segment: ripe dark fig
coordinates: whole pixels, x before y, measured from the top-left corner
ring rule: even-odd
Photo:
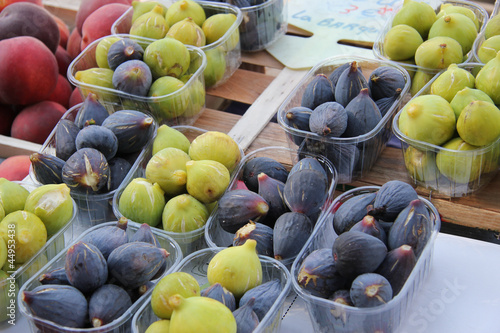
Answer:
[[[77,150],[75,140],[80,129],[74,122],[68,119],[61,119],[58,123],[56,127],[55,134],[55,146],[56,156],[61,159],[65,161]]]
[[[105,107],[97,100],[97,95],[93,93],[89,93],[85,99],[82,106],[78,111],[75,117],[75,123],[79,128],[83,128],[87,122],[93,120],[95,125],[101,125],[104,120],[109,116],[109,114]]]
[[[237,189],[225,193],[218,201],[218,220],[222,228],[227,232],[234,233],[250,221],[257,221],[265,216],[269,210],[269,206],[265,199],[256,193],[249,190]]]
[[[131,60],[142,60],[144,49],[140,46],[138,42],[128,38],[124,38],[117,41],[110,46],[108,51],[107,58],[110,69],[114,70],[121,64],[126,61]]]
[[[319,135],[335,137],[340,137],[346,129],[348,120],[346,111],[342,105],[336,102],[325,102],[314,109],[309,120],[309,127],[311,131]]]
[[[124,288],[136,288],[146,283],[151,280],[162,266],[169,254],[165,249],[157,247],[151,244],[143,242],[134,242],[124,244],[112,251],[108,258],[108,266],[110,275],[116,279]]]
[[[377,269],[375,272],[385,277],[391,284],[393,292],[393,297],[399,293],[407,279],[411,273],[416,263],[416,257],[411,246],[405,244],[388,252],[385,259]]]
[[[382,118],[381,114],[376,104],[370,96],[368,88],[363,88],[357,96],[351,100],[345,108],[346,112],[350,112],[358,121],[354,123],[347,123],[346,132],[352,131],[357,133],[358,132],[365,134],[369,132],[376,127]],[[352,125],[357,126],[361,126],[361,128],[351,129]]]
[[[368,83],[360,70],[358,70],[358,65],[356,61],[350,63],[349,68],[345,69],[340,76],[336,85],[334,94],[336,102],[340,104],[345,107],[352,99],[356,97],[363,88],[368,88]]]
[[[107,188],[109,192],[114,190],[118,188],[125,178],[130,170],[132,166],[125,158],[115,157],[109,160],[108,161],[110,172]]]
[[[108,277],[108,267],[105,259],[97,247],[93,245],[79,241],[73,245],[67,250],[65,264],[65,269],[67,277],[71,284],[83,293],[87,295],[91,294],[93,291],[105,284]]]
[[[88,318],[88,304],[86,298],[79,290],[72,286],[62,285],[49,285],[41,285],[30,291],[24,291],[21,296],[22,301],[24,302],[33,315],[39,318],[50,321],[62,326],[78,328],[84,328]]]
[[[243,245],[247,239],[254,239],[257,243],[256,250],[259,255],[264,255],[268,256],[273,257],[273,229],[265,224],[260,223],[251,221],[239,229],[236,233],[234,237],[232,245],[234,246]]]
[[[288,175],[288,171],[283,164],[269,157],[260,156],[254,158],[244,164],[242,179],[250,191],[258,192],[258,180],[257,178],[260,173],[264,173],[270,177],[283,182],[286,182]]]
[[[403,245],[409,245],[412,247],[416,257],[419,257],[432,233],[433,225],[427,208],[424,202],[419,199],[411,201],[407,207],[401,211],[392,225],[389,231],[388,238],[388,244],[390,249],[395,249]]]
[[[118,140],[118,153],[126,154],[138,152],[143,149],[146,144],[152,137],[155,130],[154,119],[150,116],[142,112],[131,110],[121,110],[112,113],[101,125],[111,130],[116,136]]]
[[[338,272],[346,278],[351,279],[361,274],[374,272],[384,259],[387,253],[387,247],[382,241],[375,237],[365,233],[357,231],[347,231],[338,236],[333,243],[332,252]]]
[[[152,74],[148,65],[140,60],[129,60],[119,65],[113,73],[112,82],[115,89],[134,95],[143,96],[147,96],[152,82]]]
[[[64,267],[60,267],[51,270],[41,275],[38,280],[41,284],[45,285],[49,284],[66,285],[70,285],[70,283],[67,277],[66,272]]]
[[[62,179],[64,183],[73,190],[80,193],[89,194],[98,192],[106,186],[109,178],[109,166],[104,154],[93,148],[82,148],[76,152],[67,160],[62,169]]]
[[[324,174],[325,177],[328,178],[328,176],[324,168],[320,162],[315,158],[311,157],[306,157],[301,159],[292,167],[292,168],[289,172],[288,178],[295,172],[302,169],[309,169],[316,170]]]
[[[285,116],[285,118],[289,126],[296,129],[304,131],[310,131],[309,126],[309,120],[313,110],[305,107],[299,106],[298,107],[294,107],[288,110]],[[301,136],[292,136],[293,140],[296,145],[300,145],[304,138]]]
[[[274,259],[283,260],[295,257],[304,245],[311,234],[313,229],[313,224],[309,218],[304,214],[296,212],[287,212],[280,216],[276,221],[273,231],[273,245]]]
[[[239,301],[239,307],[243,306],[252,298],[256,299],[252,309],[255,312],[260,321],[264,318],[266,314],[280,295],[282,289],[280,279],[273,279],[273,280],[263,283],[245,292]]]
[[[283,193],[285,185],[284,183],[280,181],[270,177],[264,173],[260,173],[258,176],[258,194],[265,199],[269,206],[268,212],[263,222],[268,226],[273,227],[276,220],[283,214],[289,210],[283,199]]]
[[[306,107],[310,109],[314,109],[318,106],[326,102],[330,102],[334,101],[334,94],[333,87],[331,82],[327,76],[323,74],[318,74],[313,77],[312,81],[308,83],[302,96],[301,102],[301,106]]]
[[[85,235],[82,241],[88,244],[91,244],[98,248],[101,253],[106,260],[108,258],[110,253],[116,248],[128,242],[128,237],[126,233],[128,222],[127,218],[121,217],[116,224],[117,225],[108,226],[92,231]]]
[[[355,278],[351,286],[350,293],[350,297],[355,307],[373,307],[384,304],[391,300],[393,296],[392,288],[388,280],[384,277],[375,273],[364,273]]]
[[[350,297],[350,293],[349,290],[345,289],[339,289],[333,293],[329,299],[337,303],[350,306],[354,306],[354,305]]]
[[[359,231],[364,232],[375,237],[379,239],[386,244],[387,240],[386,233],[382,227],[374,217],[367,214],[362,220],[353,225],[350,229],[352,231]]]
[[[328,195],[328,180],[322,172],[310,169],[303,169],[295,172],[290,176],[286,182],[283,194],[285,203],[292,212],[297,212],[302,213],[308,216],[311,216],[321,209],[325,202]]]
[[[390,109],[394,104],[401,94],[402,90],[399,88],[394,91],[392,96],[386,97],[381,98],[375,101],[376,104],[379,109],[380,112],[382,117],[386,116],[385,115]]]
[[[144,242],[152,244],[158,247],[161,247],[156,237],[152,231],[151,226],[146,223],[143,223],[137,230],[134,235],[130,237],[129,242]]]
[[[33,173],[37,181],[43,184],[59,184],[63,182],[62,177],[62,171],[65,164],[65,161],[53,155],[42,153],[31,153],[30,158]]]
[[[412,200],[418,199],[418,194],[412,186],[402,181],[397,180],[389,181],[382,185],[378,191],[373,204],[373,209],[368,213],[378,219],[388,222],[394,221],[394,220],[402,210],[408,206]]]
[[[297,278],[298,284],[313,295],[318,297],[329,298],[331,294],[335,291],[346,287],[346,279],[338,273],[335,264],[331,249],[327,248],[323,248],[315,250],[305,257],[301,264]]]
[[[227,306],[233,312],[236,308],[236,303],[234,295],[230,291],[225,288],[219,283],[216,283],[200,291],[200,296],[208,297],[216,300]]]
[[[84,148],[93,148],[101,152],[108,161],[115,156],[117,152],[118,148],[118,140],[114,133],[109,129],[103,126],[97,125],[89,125],[81,129],[75,139],[75,143],[77,150]]]
[[[392,97],[397,89],[403,89],[406,84],[405,78],[401,71],[394,67],[388,66],[382,66],[375,69],[370,75],[368,84],[370,93],[373,100],[376,101],[382,98]]]
[[[255,303],[255,297],[251,297],[244,305],[233,311],[233,315],[236,321],[237,325],[237,333],[252,333],[259,324],[260,322],[258,317],[254,311],[253,312],[253,307]]]
[[[132,304],[131,298],[125,290],[117,285],[109,284],[105,284],[94,292],[90,298],[88,303],[89,309],[89,319],[92,327],[100,327],[110,323],[124,314]]]
[[[343,72],[351,66],[352,65],[348,62],[347,62],[334,69],[333,71],[328,77],[330,81],[332,84],[333,92],[335,92],[335,89],[340,76]],[[358,70],[361,70],[361,68],[358,68]]]

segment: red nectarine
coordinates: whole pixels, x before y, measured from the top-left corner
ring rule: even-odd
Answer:
[[[66,49],[72,60],[76,58],[80,53],[81,51],[80,47],[81,43],[81,36],[79,32],[78,32],[76,28],[74,28],[71,32],[67,42]]]
[[[56,59],[58,64],[59,74],[63,75],[67,78],[67,70],[72,60],[71,56],[69,54],[63,47],[59,45],[55,54]]]
[[[67,77],[60,74],[59,75],[56,87],[53,92],[47,99],[48,101],[52,101],[56,102],[60,104],[66,108],[68,108],[69,104],[69,100],[73,90],[71,85],[67,79],[65,78]]]
[[[62,19],[55,15],[53,15],[53,17],[59,29],[60,35],[59,45],[65,48],[70,34],[70,31],[68,26]]]
[[[12,106],[6,105],[0,105],[0,135],[10,136],[10,130],[14,119],[17,114],[17,112]]]
[[[4,178],[10,181],[21,181],[29,175],[29,169],[31,165],[31,162],[28,155],[15,155],[7,158],[0,163],[0,178]]]
[[[132,0],[81,0],[79,8],[77,12],[75,20],[76,28],[82,36],[82,29],[84,22],[88,16],[101,7],[108,4],[113,3],[119,3],[129,5],[131,5]]]
[[[20,2],[30,2],[36,4],[43,7],[42,0],[0,0],[0,12],[6,7],[11,4],[13,3]]]
[[[69,108],[71,108],[76,105],[81,103],[85,100],[84,99],[81,93],[78,88],[74,88],[69,100]]]

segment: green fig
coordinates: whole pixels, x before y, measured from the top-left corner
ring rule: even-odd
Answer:
[[[12,212],[23,209],[26,199],[29,194],[28,190],[18,183],[8,180],[5,178],[0,178],[0,205],[2,206],[5,216]]]
[[[154,288],[151,295],[151,307],[155,315],[163,319],[170,319],[173,309],[168,302],[168,299],[173,295],[178,294],[184,297],[200,296],[200,286],[196,279],[190,274],[183,272],[175,272],[168,274],[160,279]]]
[[[207,87],[211,87],[215,86],[218,82],[222,80],[224,76],[226,68],[226,62],[224,49],[220,46],[205,50],[205,54],[207,59],[207,65],[204,71],[204,75],[205,83]]]
[[[440,145],[451,139],[455,131],[455,123],[456,123],[454,111],[446,100],[440,96],[436,95],[420,95],[409,102],[404,106],[401,112],[398,125],[403,134],[412,139],[422,141],[436,145]]]
[[[236,22],[237,18],[234,14],[230,13],[218,13],[207,18],[201,26],[206,38],[206,44],[209,45],[216,42],[222,38],[231,28]],[[234,29],[231,34],[225,42],[223,46],[225,51],[228,52],[235,48],[239,42],[239,29]]]
[[[8,251],[6,243],[3,237],[0,237],[0,268],[3,267],[7,260],[7,257]],[[0,288],[1,291],[1,286]],[[1,285],[1,282],[0,284]]]
[[[171,76],[166,76],[156,79],[152,84],[148,93],[149,97],[153,97],[154,103],[151,105],[155,114],[159,119],[170,120],[180,116],[185,112],[188,105],[189,93],[186,89],[183,88],[185,84],[180,80]]]
[[[478,57],[479,59],[482,63],[486,63],[495,57],[499,50],[500,52],[500,35],[496,35],[498,36],[493,36],[484,41],[479,48],[477,52]]]
[[[484,92],[492,99],[495,104],[500,104],[500,52],[498,52],[495,57],[486,63],[479,71],[476,76],[476,88]]]
[[[200,112],[204,109],[206,100],[206,92],[205,87],[202,81],[196,78],[189,86],[189,93],[190,97],[188,99],[188,104],[185,111],[182,116],[187,118],[191,118],[195,117],[200,114]],[[188,80],[190,79],[185,76],[181,77],[181,81]]]
[[[76,80],[83,84],[80,87],[82,93],[85,97],[90,93],[94,93],[99,99],[104,100],[111,102],[119,101],[117,95],[112,93],[104,92],[100,88],[114,89],[112,81],[114,71],[109,68],[101,68],[95,67],[93,68],[89,68],[85,70],[77,71],[74,76]],[[90,87],[91,86],[96,86],[96,88]]]
[[[166,231],[180,233],[187,233],[202,228],[206,223],[209,217],[208,210],[204,204],[189,194],[182,194],[169,199],[165,206],[162,215],[163,229]]]
[[[436,163],[438,168],[442,174],[452,181],[465,184],[476,180],[480,175],[483,161],[482,156],[474,153],[467,153],[467,151],[477,150],[479,147],[470,145],[459,137],[451,140],[443,145],[444,149],[440,150],[436,156]]]
[[[457,92],[451,101],[450,105],[453,109],[455,113],[456,119],[458,120],[461,113],[465,106],[466,106],[471,102],[479,100],[485,101],[494,104],[490,97],[485,93],[482,90],[466,87],[465,88]]]
[[[167,7],[160,3],[161,2],[153,1],[142,1],[134,0],[133,2],[132,0],[133,13],[131,21],[133,23],[137,18],[146,13],[152,11],[155,6],[159,5],[162,7],[164,15],[167,11]]]
[[[34,256],[45,244],[47,240],[47,231],[41,219],[34,214],[23,210],[17,210],[5,216],[3,220],[0,223],[0,235],[9,246],[13,242],[14,245],[15,263],[22,264],[26,262]]]
[[[132,35],[139,36],[147,38],[156,39],[160,39],[165,37],[170,27],[164,17],[164,8],[160,5],[156,5],[152,10],[143,14],[133,21],[129,33]]]
[[[440,74],[433,82],[430,87],[430,93],[432,94],[441,96],[449,102],[452,100],[456,93],[466,87],[470,88],[474,88],[475,80],[474,76],[468,71],[466,69],[460,68],[455,64],[450,64],[447,69],[447,70]]]
[[[59,184],[49,184],[40,186],[31,191],[26,200],[24,210],[28,211],[35,214],[41,219],[45,226],[49,237],[54,234],[70,221],[73,215],[74,204],[70,194],[70,189],[66,184],[63,183]]]
[[[3,205],[0,201],[0,222],[5,216],[5,211],[3,207]]]
[[[426,39],[429,31],[432,25],[436,19],[436,14],[433,8],[428,4],[424,2],[417,1],[411,0],[404,0],[403,5],[399,11],[395,14],[393,19],[392,26],[401,24],[405,24],[409,25],[413,27],[419,32],[423,39]]]
[[[414,96],[434,77],[435,73],[420,69],[417,69],[411,82],[410,93],[413,97]]]
[[[212,160],[190,160],[185,165],[187,172],[187,179],[186,188],[189,194],[205,204],[208,204],[218,200],[224,193],[230,182],[230,174],[227,168],[222,163]]]
[[[186,167],[186,163],[191,160],[188,154],[177,148],[168,147],[159,151],[151,157],[146,166],[145,175],[148,180],[159,185],[167,196],[174,196],[186,192],[186,184],[187,178]]]
[[[453,13],[458,13],[462,14],[466,16],[473,21],[474,24],[476,28],[476,31],[479,31],[480,25],[478,18],[473,10],[465,6],[458,5],[454,5],[451,3],[443,3],[440,8],[440,10],[437,14],[436,19],[437,19],[445,15]]]
[[[168,333],[169,331],[170,324],[170,320],[164,319],[160,320],[155,321],[149,325],[145,332],[146,333]]]
[[[461,138],[470,145],[477,146],[483,146],[495,142],[500,135],[500,110],[494,104],[484,101],[477,100],[470,103],[463,109],[456,123],[457,130]]]
[[[459,42],[462,47],[462,51],[464,55],[470,51],[477,36],[477,30],[473,21],[468,17],[459,13],[451,13],[442,16],[435,21],[430,30],[428,36],[429,39],[440,36],[450,37]]]
[[[406,24],[400,24],[392,27],[387,33],[384,39],[383,46],[386,56],[393,60],[397,61],[410,59],[414,57],[417,48],[423,43],[423,39],[416,29]]]
[[[196,24],[191,17],[189,17],[172,25],[166,35],[180,41],[184,44],[199,47],[205,46],[206,42],[205,35],[201,27]]]
[[[154,78],[156,79],[167,75],[178,78],[185,74],[189,67],[190,63],[190,55],[189,51],[185,45],[176,39],[170,37],[166,37],[155,41],[148,45],[144,51],[143,60],[150,68]]]
[[[441,36],[437,36],[424,41],[417,49],[415,53],[415,62],[417,66],[432,69],[442,69],[446,68],[453,63],[461,63],[464,55],[460,43],[451,37]]]
[[[153,141],[152,154],[155,155],[159,151],[163,149],[168,147],[177,148],[188,154],[190,143],[189,139],[180,131],[176,129],[165,124],[164,124],[158,127],[156,135]]]
[[[176,23],[186,18],[190,17],[197,25],[201,27],[206,18],[205,12],[202,6],[196,2],[192,0],[178,0],[173,3],[168,9],[165,15],[166,20],[171,27]]]
[[[418,181],[425,182],[431,182],[437,179],[439,175],[439,171],[437,168],[435,160],[435,153],[431,151],[422,151],[415,148],[411,146],[409,146],[404,153],[404,158],[405,164],[409,174]]]
[[[193,333],[206,332],[229,333],[237,333],[237,323],[230,309],[222,303],[209,297],[197,296],[185,298],[177,294],[170,297],[168,301],[174,310],[170,320],[169,333]]]
[[[122,38],[114,36],[113,36],[109,36],[100,40],[97,45],[95,51],[95,56],[98,67],[102,68],[106,68],[108,69],[110,68],[108,62],[107,57],[110,46],[117,41],[118,41]]]
[[[219,283],[228,290],[233,293],[236,298],[240,298],[247,291],[261,284],[262,282],[262,265],[256,251],[256,241],[250,238],[242,245],[225,248],[216,254],[210,261],[207,270],[207,278],[210,285]]]
[[[161,217],[165,204],[164,193],[159,184],[155,184],[144,178],[135,178],[124,189],[118,201],[118,209],[121,214],[127,218],[138,223],[146,223],[151,226],[157,226],[161,221]]]
[[[208,131],[196,137],[192,142],[189,149],[189,154],[192,160],[213,160],[222,163],[231,173],[241,160],[241,151],[239,146],[233,138],[223,132],[215,131]]]
[[[484,35],[485,39],[488,39],[493,36],[500,35],[500,15],[493,15],[487,22],[484,31]]]

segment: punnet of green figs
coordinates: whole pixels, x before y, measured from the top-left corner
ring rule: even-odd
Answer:
[[[242,12],[237,4],[223,2],[184,0],[169,0],[167,1],[133,1],[131,8],[124,13],[112,26],[111,31],[113,35],[122,34],[127,34],[140,37],[151,42],[168,39],[174,39],[186,45],[200,48],[206,56],[207,60],[206,68],[202,69],[206,87],[214,87],[226,82],[241,64],[241,48],[239,27],[243,20]]]
[[[394,119],[393,124],[394,133],[402,142],[402,150],[406,169],[414,184],[418,185],[451,197],[458,197],[472,194],[490,182],[497,174],[500,163],[500,110],[498,106],[500,102],[500,88],[497,68],[500,68],[500,52],[485,64],[452,64],[435,77],[401,109]]]
[[[500,51],[500,36],[500,17],[498,14],[499,6],[497,2],[492,13],[483,30],[479,33],[473,46],[473,50],[475,58],[475,60],[481,63],[486,63],[493,58],[494,58],[497,52]]]
[[[280,127],[285,130],[290,148],[302,153],[312,153],[322,155],[329,159],[337,171],[339,184],[349,183],[364,176],[371,168],[384,148],[391,135],[391,125],[392,119],[403,103],[409,99],[410,79],[409,73],[399,65],[386,61],[346,55],[342,55],[326,59],[314,66],[296,86],[279,107],[277,117]]]
[[[132,328],[134,332],[153,332],[160,331],[193,333],[198,332],[226,332],[230,333],[243,332],[279,332],[283,315],[286,310],[285,300],[291,289],[290,273],[283,265],[273,258],[257,255],[256,249],[257,241],[250,239],[243,244],[230,247],[206,248],[195,252],[184,258],[176,271],[163,277],[154,288],[151,296],[138,311],[133,319]]]
[[[431,202],[419,196],[410,184],[397,180],[387,182],[379,187],[373,186],[359,187],[345,192],[336,198],[331,206],[333,218],[322,219],[303,249],[294,261],[291,271],[293,288],[306,304],[315,332],[397,332],[419,290],[425,282],[430,271],[433,248],[440,226],[440,218],[438,212]]]
[[[89,228],[45,265],[20,288],[18,300],[20,312],[28,321],[32,331],[85,332],[98,330],[109,332],[122,332],[130,329],[132,317],[142,303],[151,293],[154,287],[161,277],[171,272],[181,261],[182,253],[178,244],[160,230],[153,229],[147,224],[137,224],[122,218]]]
[[[474,61],[474,54],[473,47],[478,36],[485,28],[489,16],[485,9],[481,6],[472,2],[456,0],[446,1],[430,1],[404,0],[391,17],[387,19],[386,24],[379,34],[373,48],[374,55],[378,58],[395,62],[407,69],[412,79],[411,94],[414,95],[439,71],[446,68],[452,63],[458,64]]]
[[[149,40],[134,36],[124,34],[105,36],[93,42],[70,63],[68,70],[68,80],[77,87],[85,98],[90,94],[94,94],[99,102],[112,111],[123,109],[139,110],[153,117],[158,124],[181,125],[191,125],[205,109],[205,81],[203,77],[203,72],[207,65],[207,57],[203,51],[197,47],[186,45],[173,38],[166,38],[159,40]]]

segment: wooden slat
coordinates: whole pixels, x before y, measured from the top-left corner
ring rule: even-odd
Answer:
[[[280,70],[284,68],[284,65],[266,51],[261,52],[256,52],[252,53],[248,52],[242,52],[241,57],[242,55],[242,61],[249,64],[258,65],[271,68],[280,69]]]
[[[27,141],[22,140],[14,138],[8,136],[0,135],[0,143],[1,141],[0,150],[0,157],[5,158],[16,155],[29,155],[34,152],[38,152],[41,148],[41,145]]]

